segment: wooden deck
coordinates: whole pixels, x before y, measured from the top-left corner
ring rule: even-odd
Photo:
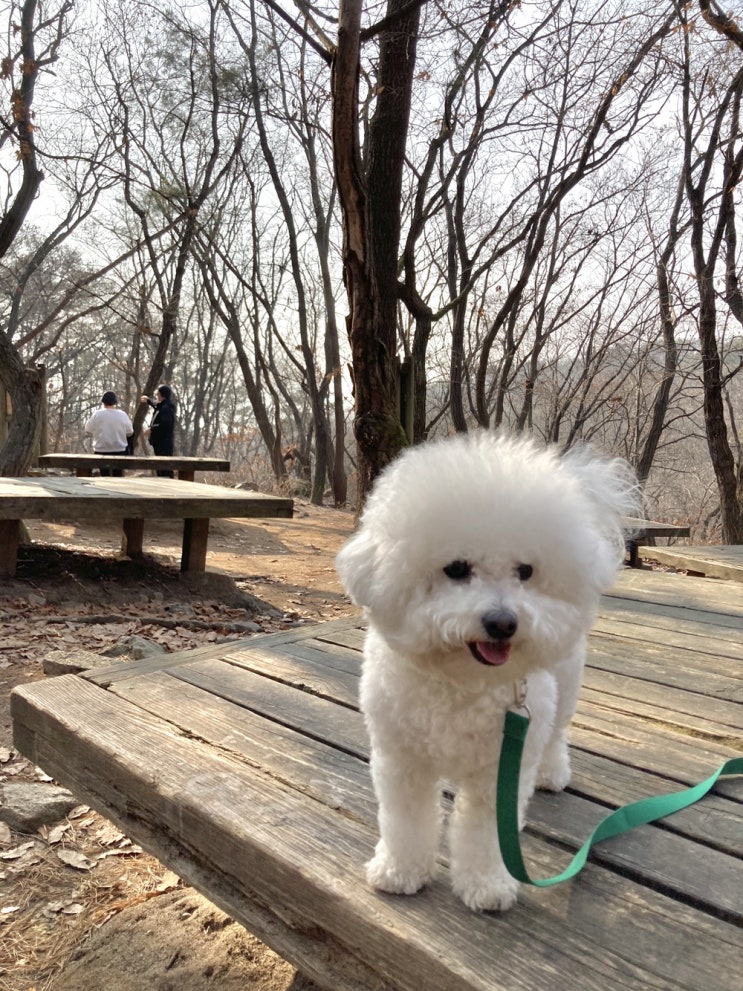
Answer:
[[[690,571],[692,574],[743,582],[743,545],[699,545],[680,547],[656,547],[640,548],[639,555],[642,560],[653,560],[669,566]]]
[[[358,619],[339,622],[102,669],[86,676],[68,675],[15,689],[12,699],[15,740],[21,751],[324,987],[333,991],[629,991],[738,991],[743,953],[743,779],[723,779],[703,802],[674,816],[599,846],[579,878],[547,889],[523,887],[517,907],[504,914],[472,914],[449,891],[445,855],[437,882],[415,897],[382,896],[366,887],[362,866],[376,843],[375,804],[367,767],[367,738],[356,704],[362,631]],[[568,793],[537,796],[530,808],[524,844],[527,864],[537,878],[561,871],[595,824],[619,804],[697,783],[742,749],[743,723],[743,600],[739,585],[625,570],[613,595],[606,597],[591,643],[582,699],[572,733],[574,779]]]
[[[68,453],[51,453],[39,456],[37,462],[39,467],[65,469],[75,473],[76,477],[91,477],[93,470],[103,468],[108,469],[133,470],[174,471],[179,479],[193,482],[196,471],[230,472],[230,460],[212,458],[169,456],[107,455]]]
[[[209,520],[215,518],[292,517],[293,503],[291,499],[170,478],[130,477],[117,478],[38,477],[0,478],[0,576],[15,575],[21,521],[25,519],[41,519],[54,522],[73,521],[117,522],[122,525],[122,551],[131,557],[142,553],[145,519],[182,519],[184,524],[181,565],[182,571],[203,571],[205,567]]]

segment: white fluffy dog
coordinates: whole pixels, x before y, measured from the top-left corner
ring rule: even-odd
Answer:
[[[440,831],[441,779],[457,789],[449,836],[452,888],[472,910],[503,910],[515,903],[518,884],[505,870],[499,851],[495,813],[496,778],[504,713],[525,681],[532,721],[524,752],[519,800],[520,823],[535,787],[563,790],[570,778],[567,732],[580,689],[587,634],[595,617],[600,593],[612,586],[625,549],[620,515],[637,509],[638,487],[626,462],[603,460],[586,451],[560,456],[529,441],[480,432],[410,447],[380,475],[369,497],[358,529],[337,555],[337,569],[352,600],[366,609],[368,621],[360,695],[372,745],[371,771],[379,806],[380,838],[366,874],[371,885],[388,892],[413,894],[434,876]]]

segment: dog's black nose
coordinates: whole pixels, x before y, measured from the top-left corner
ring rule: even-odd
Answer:
[[[517,629],[518,623],[516,615],[508,610],[494,610],[485,614],[482,618],[482,624],[489,637],[495,640],[506,640],[512,637]]]

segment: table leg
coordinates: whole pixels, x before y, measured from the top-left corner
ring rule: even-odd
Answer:
[[[122,553],[130,557],[137,556],[141,556],[143,552],[144,519],[138,518],[123,519]]]
[[[21,520],[0,520],[0,577],[12,577],[16,575],[17,557],[17,552],[20,541]]]
[[[182,548],[181,571],[205,571],[209,523],[209,518],[197,518],[195,519],[184,519],[183,541]]]

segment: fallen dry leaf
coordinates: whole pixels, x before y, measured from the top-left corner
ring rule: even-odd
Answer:
[[[57,850],[57,857],[64,863],[78,870],[89,871],[93,869],[96,865],[96,861],[91,860],[79,851],[70,849]]]
[[[50,845],[58,843],[63,839],[65,834],[71,828],[71,824],[63,822],[53,826],[42,826],[38,831],[39,835]]]
[[[31,849],[35,846],[35,841],[32,840],[11,849],[0,853],[0,859],[9,861],[18,859],[24,855],[24,853]]]

